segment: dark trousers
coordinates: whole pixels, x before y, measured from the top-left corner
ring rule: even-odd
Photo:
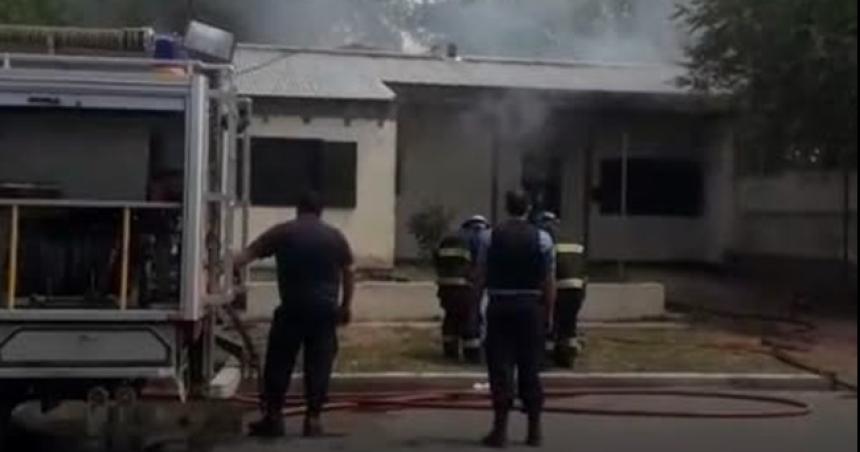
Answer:
[[[554,331],[553,338],[557,344],[567,344],[569,340],[578,336],[578,317],[583,303],[585,292],[580,289],[562,289],[557,291],[557,295],[554,316]]]
[[[269,335],[264,374],[264,402],[269,413],[280,413],[284,405],[284,399],[289,386],[299,350],[303,348],[305,396],[309,415],[319,415],[326,401],[334,359],[338,349],[336,313],[334,308],[294,309],[286,309],[282,306],[276,312]]]
[[[510,410],[515,397],[514,388],[515,370],[518,383],[518,394],[526,411],[535,414],[541,412],[543,405],[543,389],[539,374],[541,366],[544,335],[544,310],[536,296],[527,296],[491,297],[487,312],[487,326],[486,349],[488,370],[494,409],[498,411]]]
[[[440,286],[438,293],[441,305],[444,311],[444,316],[442,327],[443,342],[447,353],[450,347],[457,351],[461,340],[465,348],[480,349],[480,298],[472,287],[460,286]]]

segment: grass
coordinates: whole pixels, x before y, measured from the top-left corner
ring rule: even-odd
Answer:
[[[586,332],[586,351],[577,362],[576,370],[583,372],[689,372],[792,373],[793,369],[764,354],[756,352],[757,344],[755,337],[707,329],[657,330],[617,329],[597,330]],[[357,324],[341,332],[341,347],[336,368],[340,372],[429,371],[482,371],[484,367],[446,362],[441,356],[439,329],[401,326],[392,327],[364,326]]]

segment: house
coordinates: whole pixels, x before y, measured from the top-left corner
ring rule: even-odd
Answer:
[[[246,44],[238,46],[236,61],[240,91],[254,98],[252,181],[252,233],[258,233],[274,222],[290,217],[298,193],[311,186],[322,192],[328,206],[327,219],[344,230],[354,247],[360,267],[389,268],[397,261],[418,258],[418,248],[408,229],[409,218],[431,205],[442,205],[459,220],[477,213],[499,220],[505,190],[525,187],[561,216],[567,229],[587,243],[591,259],[608,261],[721,263],[729,255],[746,252],[774,253],[773,244],[755,235],[761,225],[745,222],[748,199],[740,197],[755,182],[737,180],[731,111],[717,99],[695,96],[674,83],[685,69],[670,65],[632,65],[405,54],[363,50],[310,50]],[[829,245],[810,245],[812,254],[839,254]],[[851,248],[856,263],[856,239]]]

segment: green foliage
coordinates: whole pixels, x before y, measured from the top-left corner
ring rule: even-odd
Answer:
[[[678,7],[677,16],[694,38],[687,51],[690,60],[689,75],[681,81],[692,89],[731,95],[742,114],[741,143],[764,154],[755,156],[772,170],[788,166],[835,167],[843,156],[856,165],[857,128],[857,0],[692,0]]]
[[[407,226],[410,233],[415,239],[418,245],[422,257],[428,259],[432,256],[436,248],[448,231],[454,215],[442,205],[435,204],[433,205],[428,205],[418,211],[409,218]]]
[[[65,14],[66,10],[65,6],[61,0],[0,0],[0,24],[26,24],[49,25],[61,25],[65,23]]]

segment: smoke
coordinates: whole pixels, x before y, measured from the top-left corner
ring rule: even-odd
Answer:
[[[610,62],[666,62],[681,59],[683,34],[671,18],[676,2],[689,0],[181,0],[59,0],[67,11],[67,22],[82,25],[121,26],[153,25],[163,30],[181,31],[189,17],[194,17],[235,32],[242,41],[304,47],[336,48],[345,46],[375,48],[414,53],[428,52],[433,47],[456,43],[464,54],[507,57],[571,59]]]
[[[551,58],[619,62],[649,62],[674,61],[681,57],[681,32],[670,19],[676,0],[244,0],[199,0],[198,15],[234,28],[245,41],[312,47],[362,46],[419,53],[449,42],[457,43],[464,54],[532,58]]]
[[[600,61],[670,61],[680,56],[679,32],[670,19],[674,9],[674,0],[474,0],[470,2],[440,2],[428,13],[427,28],[434,31],[437,37],[457,42],[467,53],[532,58],[569,58]]]

